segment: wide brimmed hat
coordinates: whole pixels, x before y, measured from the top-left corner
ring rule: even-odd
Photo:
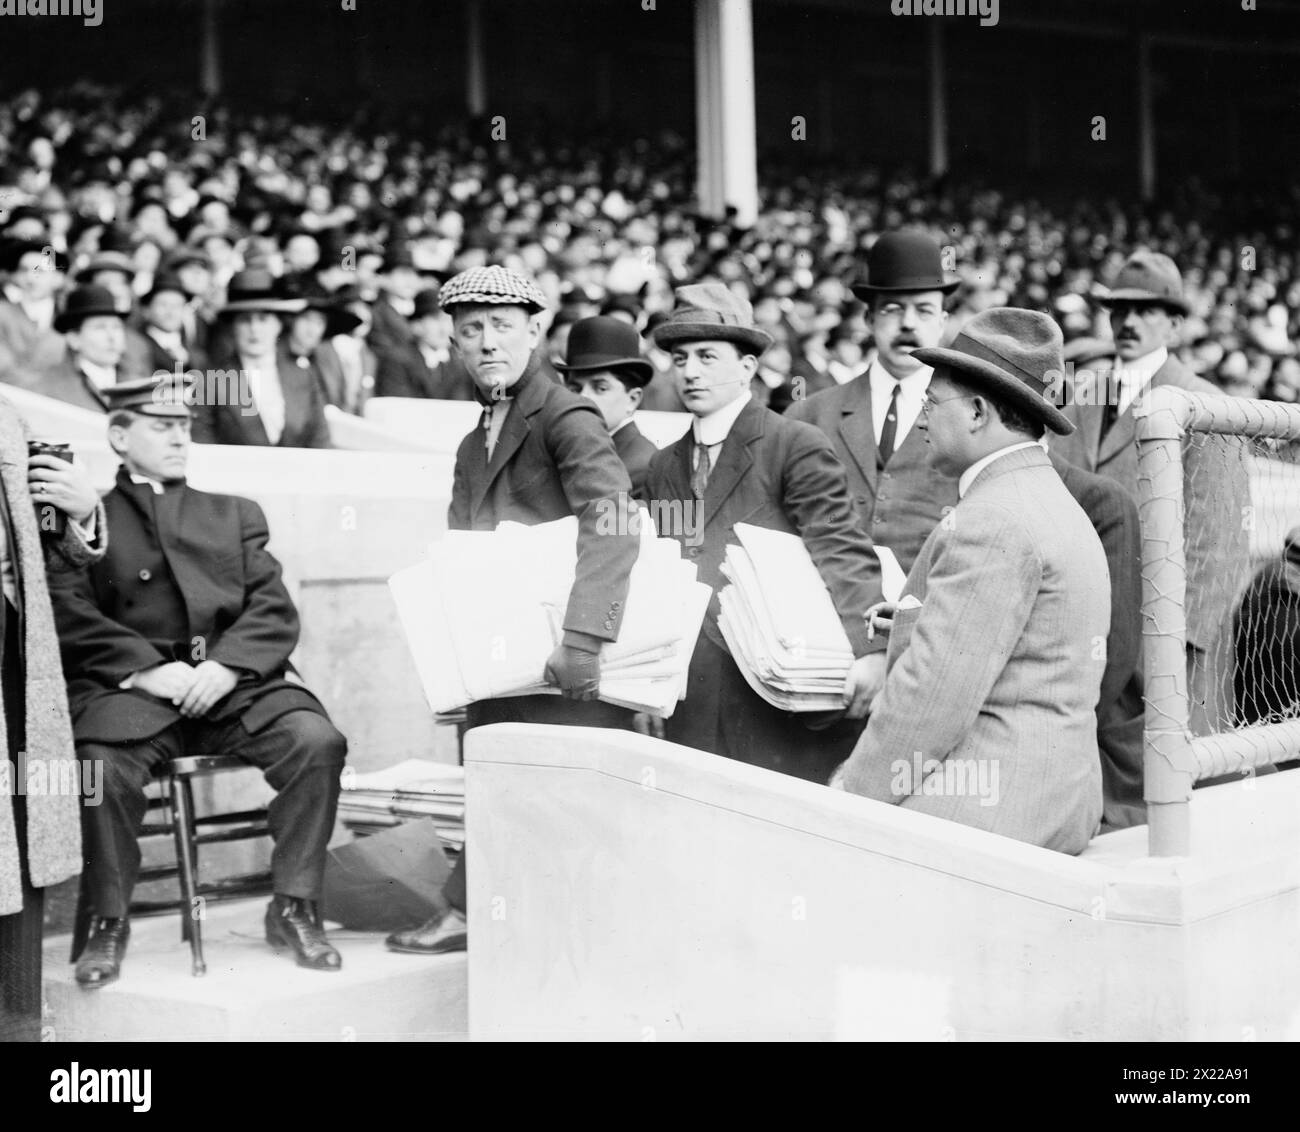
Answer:
[[[754,325],[752,305],[719,281],[707,281],[702,283],[682,286],[675,290],[675,307],[651,333],[655,344],[666,351],[679,342],[708,340],[728,341],[744,348],[745,352],[759,356],[773,343],[772,335]]]
[[[960,285],[960,280],[946,275],[943,270],[941,248],[930,236],[918,230],[902,230],[883,234],[873,244],[866,257],[867,280],[851,288],[858,298],[868,301],[878,294],[937,291],[948,295]]]
[[[597,316],[578,320],[572,324],[567,345],[565,361],[553,363],[558,371],[572,373],[617,370],[621,379],[635,387],[644,387],[654,376],[654,366],[640,354],[640,337],[634,326],[623,319],[610,316]]]
[[[545,295],[533,280],[516,271],[500,266],[494,265],[468,269],[452,277],[441,289],[439,303],[443,310],[450,311],[453,306],[465,304],[510,305],[521,306],[533,313],[538,313],[548,308]]]
[[[110,412],[126,410],[148,416],[161,417],[189,417],[194,395],[194,378],[186,373],[170,373],[164,372],[154,377],[110,386],[100,391]]]
[[[264,312],[280,314],[294,314],[306,309],[306,300],[287,296],[282,282],[269,272],[262,269],[250,269],[233,275],[227,289],[227,303],[217,314],[222,317],[249,312]]]
[[[128,255],[118,251],[101,251],[76,273],[76,282],[85,282],[91,280],[97,274],[104,271],[120,272],[133,280],[138,271]]]
[[[350,334],[361,325],[362,319],[348,308],[348,299],[331,292],[308,278],[281,281],[282,293],[288,300],[300,300],[304,305],[296,313],[313,310],[324,314],[327,320],[324,336],[328,338]]]
[[[1058,324],[1046,314],[1017,308],[1002,307],[989,309],[970,318],[950,346],[914,349],[912,357],[928,367],[947,366],[957,372],[958,380],[988,391],[991,395],[1028,414],[1062,436],[1073,433],[1075,427],[1047,397],[1048,385],[1064,374],[1063,337]]]
[[[1118,271],[1110,287],[1097,289],[1093,296],[1103,305],[1108,306],[1118,302],[1157,303],[1180,314],[1187,314],[1190,308],[1183,295],[1182,279],[1178,268],[1172,259],[1165,255],[1142,250],[1133,254]]]
[[[66,333],[79,327],[85,319],[98,316],[114,316],[122,319],[122,312],[117,309],[113,294],[105,287],[94,285],[87,285],[76,288],[69,293],[63,311],[59,313],[53,321],[53,328],[60,333]]]

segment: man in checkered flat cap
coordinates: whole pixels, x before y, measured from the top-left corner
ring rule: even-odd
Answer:
[[[627,523],[610,524],[607,516],[631,507],[632,484],[596,405],[550,378],[536,349],[542,334],[537,316],[547,307],[545,297],[532,280],[512,270],[493,266],[468,270],[446,282],[439,301],[453,319],[453,341],[475,384],[475,396],[484,408],[480,426],[463,440],[457,452],[448,524],[452,530],[491,530],[506,520],[532,525],[576,515],[579,525],[576,574],[563,623],[563,639],[546,664],[546,679],[560,688],[563,696],[541,695],[481,701],[468,706],[468,727],[501,721],[630,728],[632,713],[598,700],[601,645],[618,639],[631,569],[638,555],[638,535],[609,532],[629,530]],[[387,943],[395,950],[429,954],[466,948],[465,873],[463,857],[444,888],[448,910],[416,930],[391,934]]]

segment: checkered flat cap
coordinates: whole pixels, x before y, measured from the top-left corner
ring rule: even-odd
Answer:
[[[445,311],[458,304],[505,304],[522,306],[534,314],[547,308],[545,295],[534,281],[518,272],[501,266],[474,267],[455,275],[441,287],[438,303]]]

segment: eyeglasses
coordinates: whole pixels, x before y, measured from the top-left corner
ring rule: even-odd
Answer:
[[[927,393],[922,396],[921,405],[921,409],[922,413],[928,415],[932,406],[952,401],[969,400],[974,395],[957,395],[946,398],[936,398]]]

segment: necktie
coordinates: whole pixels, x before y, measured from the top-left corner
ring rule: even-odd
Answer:
[[[697,442],[695,446],[695,459],[691,479],[691,485],[694,496],[698,499],[703,499],[711,468],[711,454],[716,445],[703,445]]]
[[[1119,413],[1119,405],[1120,385],[1117,375],[1113,373],[1106,380],[1107,398],[1103,413],[1100,439],[1104,439],[1117,420]]]
[[[898,398],[901,384],[895,381],[888,408],[881,432],[880,440],[878,446],[878,465],[883,468],[889,461],[893,454],[897,429],[898,407]]]

